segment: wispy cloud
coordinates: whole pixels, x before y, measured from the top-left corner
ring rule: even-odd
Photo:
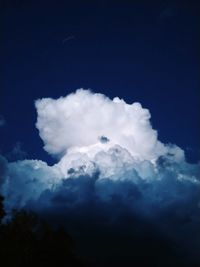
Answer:
[[[27,152],[25,152],[22,148],[22,144],[21,142],[17,142],[14,146],[11,152],[10,152],[6,154],[6,158],[10,161],[22,160],[26,158],[27,156]]]
[[[73,35],[69,35],[71,36],[68,36],[62,40],[62,44],[63,44],[71,40],[75,39],[75,36]]]
[[[3,116],[1,114],[0,116],[0,127],[4,126],[6,122]]]

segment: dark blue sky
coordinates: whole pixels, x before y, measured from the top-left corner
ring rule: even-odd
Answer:
[[[153,127],[158,130],[159,139],[164,142],[174,143],[186,150],[186,155],[190,161],[196,161],[199,157],[199,114],[198,110],[199,102],[199,83],[198,72],[199,68],[198,47],[198,1],[71,1],[40,1],[11,1],[7,0],[1,4],[1,20],[2,36],[0,45],[1,57],[1,76],[0,113],[7,123],[1,129],[1,153],[8,154],[15,146],[17,142],[21,142],[23,148],[28,154],[28,158],[38,158],[51,162],[50,158],[42,148],[42,142],[35,127],[36,115],[34,104],[35,99],[45,97],[58,97],[69,93],[80,87],[89,88],[96,92],[100,92],[110,97],[119,96],[129,102],[138,101],[151,112]]]

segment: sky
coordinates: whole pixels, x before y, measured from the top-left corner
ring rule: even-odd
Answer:
[[[79,254],[91,262],[93,266],[131,266],[136,263],[140,266],[199,266],[200,230],[200,196],[199,127],[198,28],[198,4],[190,1],[103,1],[40,1],[5,1],[1,5],[2,40],[0,44],[1,56],[0,135],[0,192],[4,197],[5,220],[12,219],[12,209],[32,211],[55,226],[63,225],[76,242]]]
[[[18,143],[29,158],[42,158],[50,163],[54,162],[42,149],[42,143],[35,128],[36,116],[34,101],[39,98],[64,96],[79,88],[91,89],[95,92],[102,93],[112,98],[116,96],[123,98],[126,102],[131,103],[137,101],[150,110],[152,115],[152,124],[158,130],[159,138],[166,143],[175,143],[184,149],[189,161],[196,162],[199,158],[199,114],[198,110],[199,100],[198,90],[199,86],[198,71],[199,67],[198,54],[198,28],[197,24],[198,16],[197,1],[134,1],[134,3],[127,1],[77,1],[40,1],[3,1],[1,5],[1,25],[2,30],[1,47],[1,108],[0,113],[6,125],[1,129],[1,150],[3,154],[9,154]]]

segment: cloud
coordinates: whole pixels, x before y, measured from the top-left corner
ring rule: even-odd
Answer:
[[[117,164],[108,171],[99,168],[98,160],[90,171],[80,162],[79,166],[69,168],[67,178],[63,177],[58,164],[51,167],[40,161],[30,160],[8,163],[6,167],[7,173],[3,188],[5,198],[5,206],[8,212],[13,208],[23,208],[34,211],[54,224],[64,224],[81,248],[84,257],[91,259],[91,252],[93,248],[93,257],[102,263],[107,260],[106,251],[110,251],[110,246],[121,251],[117,257],[116,253],[110,256],[116,265],[116,261],[124,259],[124,253],[131,263],[137,261],[137,255],[143,251],[143,257],[148,252],[155,256],[161,245],[170,247],[160,251],[159,262],[164,266],[162,257],[171,257],[169,265],[173,263],[180,253],[183,263],[186,259],[190,264],[199,260],[200,232],[200,197],[199,166],[194,164],[189,164],[185,162],[177,163],[171,160],[170,155],[158,159],[155,166],[147,160],[131,165]],[[107,157],[114,159],[120,157],[123,150],[119,152],[119,148],[107,152]],[[98,156],[100,161],[107,161],[106,155],[101,153]],[[119,239],[116,245],[116,235]],[[97,254],[100,249],[101,255]],[[83,246],[87,251],[82,250]],[[122,262],[120,266],[124,266]]]
[[[80,89],[74,93],[56,100],[47,98],[36,101],[36,106],[38,117],[36,125],[43,140],[45,145],[45,150],[51,154],[64,154],[69,150],[78,147],[91,146],[97,144],[101,136],[108,138],[112,144],[117,144],[128,150],[135,158],[152,160],[165,153],[167,148],[157,140],[157,132],[151,128],[150,120],[150,114],[148,110],[143,108],[140,103],[127,104],[123,100],[116,97],[112,100],[101,94],[95,94],[87,90]]]
[[[6,158],[10,161],[14,161],[21,160],[25,159],[27,157],[27,153],[22,149],[22,145],[21,142],[17,142],[13,148],[12,151],[6,154]]]
[[[114,266],[125,266],[124,259],[137,263],[144,255],[148,258],[160,254],[159,264],[171,266],[175,262],[177,266],[182,266],[183,261],[188,261],[190,266],[195,262],[199,261],[198,253],[200,245],[200,195],[199,164],[190,164],[186,162],[183,150],[175,145],[162,143],[158,140],[157,133],[152,127],[150,121],[150,113],[138,103],[128,104],[118,98],[111,100],[103,95],[80,89],[74,93],[56,100],[48,98],[35,101],[38,116],[36,125],[43,140],[45,150],[51,154],[59,156],[56,165],[50,166],[39,160],[24,160],[13,162],[8,162],[1,157],[2,167],[1,192],[5,197],[5,207],[8,213],[14,208],[23,208],[33,210],[56,224],[64,224],[84,250],[83,255],[97,261],[103,265],[108,257],[110,262],[115,261]],[[164,262],[162,257],[169,258],[169,262]],[[160,243],[166,247],[162,251]]]
[[[3,116],[1,114],[0,117],[0,127],[4,126],[5,124],[5,120]]]

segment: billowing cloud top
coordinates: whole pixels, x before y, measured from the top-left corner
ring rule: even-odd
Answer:
[[[56,100],[47,98],[36,101],[36,106],[38,117],[36,125],[45,144],[45,150],[51,154],[64,154],[68,151],[76,147],[86,147],[94,145],[98,143],[100,138],[104,137],[111,141],[113,145],[114,143],[128,150],[134,158],[142,160],[153,160],[166,153],[166,147],[157,140],[157,132],[151,128],[150,120],[150,114],[148,110],[143,108],[140,103],[127,104],[125,101],[116,97],[112,100],[101,94],[95,94],[87,90],[79,89],[74,93]]]

